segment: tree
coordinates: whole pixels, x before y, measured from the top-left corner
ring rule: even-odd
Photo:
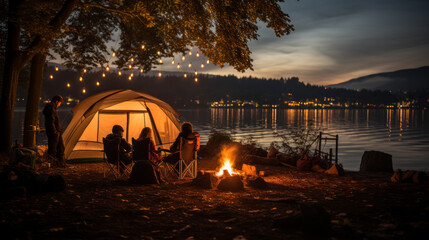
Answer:
[[[279,37],[290,33],[293,29],[288,15],[283,12],[278,4],[281,0],[251,0],[247,1],[217,0],[166,0],[162,1],[116,0],[15,0],[5,1],[8,33],[7,37],[0,112],[5,117],[0,119],[0,124],[5,127],[0,129],[0,152],[10,149],[13,117],[18,76],[23,67],[37,54],[47,53],[49,48],[56,50],[69,66],[80,68],[90,66],[102,66],[106,61],[107,56],[102,54],[107,52],[106,44],[112,39],[112,35],[119,34],[120,38],[116,64],[120,67],[131,65],[148,70],[155,64],[160,57],[171,56],[175,53],[185,53],[188,46],[195,46],[216,65],[223,66],[228,63],[240,72],[253,67],[247,42],[258,38],[258,21],[264,22]],[[81,32],[79,28],[79,21],[86,19],[94,20],[96,24],[91,26],[93,31]],[[107,13],[112,17],[108,19],[108,26],[101,24],[107,20],[102,17]],[[115,30],[107,36],[105,30],[113,26]],[[143,44],[146,51],[138,51]],[[91,41],[92,38],[100,41]]]

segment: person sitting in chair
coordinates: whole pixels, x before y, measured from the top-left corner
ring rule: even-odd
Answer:
[[[119,142],[120,142],[119,147],[119,160],[125,165],[131,164],[132,162],[132,158],[129,153],[130,153],[132,149],[130,144],[123,138],[124,130],[120,125],[114,125],[112,129],[112,133],[106,136],[106,140],[112,141],[116,139],[120,139]]]
[[[163,160],[166,162],[173,164],[177,163],[180,159],[180,142],[181,138],[185,140],[189,140],[191,141],[197,139],[195,138],[199,138],[199,134],[198,133],[194,133],[193,130],[192,124],[188,122],[184,122],[181,126],[181,131],[177,137],[174,143],[171,145],[170,150],[173,153],[169,155]],[[195,149],[198,150],[198,144]]]
[[[159,161],[160,159],[159,155],[155,148],[155,145],[152,139],[152,133],[151,128],[147,127],[144,127],[141,132],[139,138],[136,140],[133,139],[133,156],[134,160],[150,160],[154,162],[155,163]]]

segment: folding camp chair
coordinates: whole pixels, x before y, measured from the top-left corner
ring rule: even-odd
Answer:
[[[173,164],[166,162],[161,162],[159,166],[162,174],[166,179],[172,176],[181,179],[187,178],[185,177],[195,178],[197,173],[197,138],[192,139],[180,138],[180,143],[179,147],[180,149],[179,156],[179,160],[177,163]]]
[[[109,173],[113,175],[115,179],[117,179],[125,177],[129,177],[130,174],[132,169],[133,163],[126,165],[120,160],[120,143],[121,139],[120,138],[116,138],[111,140],[104,138],[103,139],[103,144],[104,148],[103,153],[103,159],[105,164],[104,166],[107,166],[108,170],[108,175]],[[106,171],[104,167],[103,167],[104,177],[106,177]]]

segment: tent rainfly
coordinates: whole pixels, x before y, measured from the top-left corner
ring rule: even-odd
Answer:
[[[81,160],[101,159],[103,155],[102,151],[103,147],[102,139],[110,133],[113,125],[121,125],[124,129],[124,137],[130,144],[132,138],[138,139],[141,130],[145,127],[150,127],[152,130],[152,134],[156,147],[167,148],[172,144],[179,133],[179,122],[177,118],[180,116],[179,112],[165,102],[148,94],[131,90],[111,90],[88,97],[77,105],[72,109],[73,117],[62,136],[65,144],[65,159],[74,161]]]

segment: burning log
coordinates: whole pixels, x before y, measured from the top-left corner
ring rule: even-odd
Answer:
[[[242,166],[242,171],[247,175],[255,176],[259,175],[257,173],[256,167],[252,165],[244,164]]]
[[[259,157],[260,156],[250,155],[246,155],[245,160],[244,158],[244,163],[254,164],[269,165],[279,165],[279,161],[277,159],[273,158]]]

